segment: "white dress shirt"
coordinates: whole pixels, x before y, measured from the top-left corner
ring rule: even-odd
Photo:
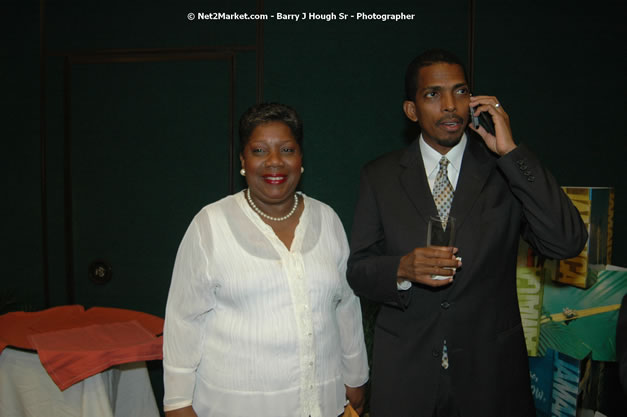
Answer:
[[[418,142],[423,161],[428,182],[432,193],[439,168],[439,161],[443,155],[427,144],[421,134]],[[461,169],[463,155],[467,141],[467,135],[464,133],[459,143],[455,146],[445,155],[449,162],[447,169],[448,178],[455,191]],[[396,284],[399,290],[408,290],[411,286],[411,282],[404,280]]]
[[[194,218],[182,241],[177,254],[166,310],[163,358],[165,390],[164,407],[166,411],[192,405],[199,417],[259,416],[264,417],[327,417],[342,414],[345,401],[345,385],[362,386],[369,377],[359,301],[346,282],[345,273],[349,251],[344,229],[338,217],[330,207],[303,194],[304,206],[290,251],[249,206],[242,191],[204,207]]]
[[[421,134],[419,141],[419,145],[428,182],[432,192],[437,174],[439,170],[439,161],[443,155],[427,144]],[[464,133],[459,143],[448,151],[445,156],[449,160],[449,164],[447,170],[449,181],[455,190],[461,168],[463,156],[467,141],[466,133]]]

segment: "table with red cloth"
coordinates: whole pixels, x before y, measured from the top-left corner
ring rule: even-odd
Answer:
[[[122,417],[155,417],[159,415],[145,364],[146,360],[162,359],[162,343],[163,319],[146,313],[123,309],[96,307],[86,310],[79,305],[57,307],[37,312],[13,312],[0,316],[0,416],[7,417],[20,416],[71,417],[75,416]]]

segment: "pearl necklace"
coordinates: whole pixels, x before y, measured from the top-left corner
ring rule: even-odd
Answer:
[[[251,198],[250,189],[249,187],[247,190],[247,198],[250,205],[256,213],[263,217],[272,221],[283,221],[287,219],[292,216],[295,212],[298,206],[298,198],[295,192],[294,194],[294,204],[292,208],[289,213],[284,216],[280,217],[273,217],[268,215],[259,209]]]

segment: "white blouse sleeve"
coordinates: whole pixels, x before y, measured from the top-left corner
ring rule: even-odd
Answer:
[[[340,262],[338,266],[340,273],[342,289],[341,299],[336,308],[336,316],[340,334],[342,354],[342,372],[345,385],[352,387],[358,387],[368,382],[368,366],[367,355],[364,338],[361,308],[359,299],[354,293],[348,284],[346,278],[347,261],[349,254],[349,247],[344,229],[339,218],[335,214],[334,228],[341,250]]]
[[[208,275],[208,252],[211,244],[208,227],[200,228],[200,217],[207,214],[201,212],[189,226],[179,247],[174,267],[166,308],[164,331],[163,360],[164,376],[164,410],[169,411],[191,405],[196,379],[196,369],[200,361],[207,315],[215,306],[215,299],[210,277]]]

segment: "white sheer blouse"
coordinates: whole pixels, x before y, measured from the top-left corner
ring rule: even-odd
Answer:
[[[163,358],[165,390],[164,406],[166,411],[192,405],[199,417],[242,417],[246,416],[277,417],[334,417],[342,413],[345,402],[345,385],[362,386],[369,379],[359,301],[346,282],[345,273],[349,250],[344,230],[338,217],[330,207],[304,195],[304,209],[295,232],[291,250],[287,249],[274,233],[247,204],[242,191],[204,207],[195,217],[181,242],[177,255],[166,310]]]

